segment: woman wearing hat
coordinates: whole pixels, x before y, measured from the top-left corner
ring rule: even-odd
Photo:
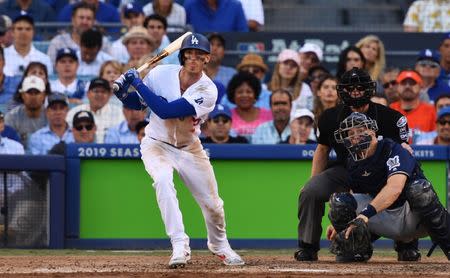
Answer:
[[[141,65],[138,64],[141,58],[151,53],[151,41],[148,35],[147,29],[141,26],[135,26],[130,29],[128,33],[126,33],[122,41],[123,44],[125,45],[130,58],[128,62],[124,68],[136,68]]]

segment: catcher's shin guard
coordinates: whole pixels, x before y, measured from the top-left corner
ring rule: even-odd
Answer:
[[[406,195],[412,211],[419,213],[421,217],[421,222],[426,228],[434,244],[439,246],[450,261],[450,215],[440,202],[430,182],[424,179],[420,179],[411,183],[407,188]],[[432,251],[431,249],[427,256],[431,255]]]

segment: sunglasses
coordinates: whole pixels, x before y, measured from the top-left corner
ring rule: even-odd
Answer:
[[[214,118],[212,121],[216,124],[220,123],[221,121],[223,124],[227,124],[230,120],[231,119],[220,117],[218,118]]]
[[[390,87],[395,86],[397,84],[396,80],[392,80],[390,81],[389,81],[383,84],[383,88],[386,89]]]
[[[417,65],[424,67],[437,68],[441,66],[437,63],[433,61],[427,60],[422,60],[417,62]]]
[[[352,92],[356,90],[357,91],[365,91],[366,89],[366,87],[362,85],[350,85],[342,86],[342,87],[338,85],[338,86],[342,88],[339,89],[342,89],[347,92]]]
[[[440,120],[436,121],[441,125],[444,125],[449,124],[450,126],[450,120]]]
[[[93,124],[88,124],[84,125],[78,125],[73,127],[78,131],[83,131],[81,130],[86,129],[88,131],[92,130],[94,126]]]

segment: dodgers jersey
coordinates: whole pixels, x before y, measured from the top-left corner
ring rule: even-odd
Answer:
[[[386,184],[389,177],[395,174],[403,174],[408,176],[405,187],[412,181],[418,179],[425,179],[418,163],[414,157],[399,144],[389,139],[378,140],[376,152],[370,157],[360,161],[355,161],[350,157],[347,163],[349,174],[349,185],[354,193],[366,193],[374,197],[379,193]],[[404,189],[398,199],[391,205],[390,209],[403,205],[406,199]]]
[[[180,98],[186,99],[195,109],[196,115],[187,117],[168,119],[162,119],[155,114],[157,113],[151,113],[149,123],[145,129],[145,136],[168,143],[177,147],[189,145],[197,140],[200,133],[200,124],[206,120],[208,115],[214,108],[217,98],[218,93],[216,87],[210,78],[203,72],[201,78],[195,83],[186,89],[185,93],[181,93],[179,76],[182,65],[159,65],[149,72],[143,80],[144,84],[157,95],[161,97],[168,102],[174,101]]]

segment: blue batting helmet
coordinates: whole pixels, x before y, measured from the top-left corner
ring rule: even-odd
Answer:
[[[196,49],[201,50],[209,54],[210,52],[210,43],[208,39],[203,35],[199,33],[194,33],[190,35],[183,39],[180,50],[178,56],[180,64],[183,65],[184,63],[183,59],[184,51],[188,49]]]

